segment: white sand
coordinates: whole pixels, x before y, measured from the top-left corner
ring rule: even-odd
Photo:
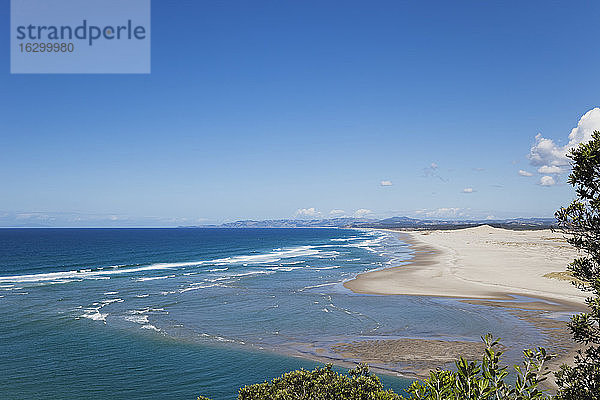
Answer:
[[[503,299],[512,294],[539,297],[573,303],[582,303],[587,295],[575,287],[568,281],[546,278],[544,274],[565,271],[567,265],[577,254],[560,233],[554,233],[549,230],[525,231],[516,231],[483,226],[468,229],[429,231],[407,231],[414,242],[415,258],[406,265],[361,274],[355,279],[345,283],[346,287],[358,293],[420,295],[468,298]]]

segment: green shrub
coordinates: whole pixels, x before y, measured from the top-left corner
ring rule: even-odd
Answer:
[[[368,366],[361,364],[356,369],[350,370],[348,375],[340,374],[332,370],[331,365],[309,371],[303,369],[287,373],[282,376],[271,381],[244,387],[239,390],[238,400],[256,400],[260,399],[285,400],[392,400],[399,400],[401,397],[391,391],[384,391],[379,378],[370,373]]]
[[[516,381],[514,385],[506,384],[505,379],[509,373],[507,367],[500,364],[501,357],[503,352],[496,349],[500,343],[489,334],[482,338],[486,347],[481,363],[469,362],[461,357],[456,363],[456,371],[440,370],[431,371],[428,380],[414,382],[407,390],[411,396],[407,399],[424,400],[497,400],[501,399],[512,400],[549,399],[548,395],[541,390],[540,383],[544,381],[549,372],[544,364],[551,358],[542,347],[535,350],[527,350],[523,352],[524,360],[522,366],[515,365]]]
[[[560,229],[569,236],[568,242],[578,249],[581,255],[570,264],[569,270],[577,280],[575,283],[579,288],[592,294],[586,301],[590,311],[573,316],[569,325],[575,341],[584,346],[575,357],[573,366],[563,365],[556,375],[560,390],[556,398],[563,400],[600,400],[600,132],[594,131],[591,141],[583,144],[572,150],[569,156],[573,161],[573,169],[568,182],[575,188],[577,197],[568,207],[559,209],[556,214]]]

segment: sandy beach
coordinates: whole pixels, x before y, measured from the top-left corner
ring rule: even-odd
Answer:
[[[570,362],[576,348],[564,321],[560,321],[549,317],[553,312],[575,313],[584,310],[586,294],[573,286],[566,272],[566,266],[578,254],[560,234],[549,230],[515,231],[484,226],[453,230],[419,231],[395,231],[414,249],[413,258],[403,265],[360,274],[354,279],[344,283],[345,287],[357,293],[369,294],[429,296],[458,298],[465,302],[501,308],[530,323],[546,334],[550,341],[549,350],[558,356],[549,364],[553,370],[565,362]],[[447,341],[444,346],[434,346],[428,341],[416,340],[402,346],[402,356],[394,360],[408,362],[415,376],[426,376],[427,370],[441,365],[449,355],[463,354],[468,358],[477,359],[477,347],[458,342]],[[347,357],[366,360],[376,365],[389,363],[399,343],[383,340],[369,343],[355,342],[338,346],[335,350]],[[419,355],[424,352],[428,354],[428,362],[421,362]],[[550,378],[547,387],[554,387]]]
[[[372,294],[434,296],[481,299],[509,300],[514,295],[542,298],[563,303],[583,304],[586,294],[574,287],[569,280],[550,278],[566,270],[566,266],[576,256],[576,252],[564,239],[562,235],[548,230],[516,231],[485,226],[454,230],[424,231],[399,231],[412,246],[414,251],[413,258],[405,265],[361,274],[354,279],[344,283],[345,287],[357,293]]]

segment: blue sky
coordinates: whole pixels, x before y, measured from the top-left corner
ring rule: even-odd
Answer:
[[[573,191],[565,182],[568,169],[560,156],[582,116],[600,105],[599,40],[600,2],[512,2],[508,4],[485,2],[254,1],[250,2],[152,1],[152,73],[148,75],[10,75],[9,70],[9,1],[2,0],[2,71],[0,75],[0,225],[110,226],[163,226],[236,220],[297,217],[340,215],[405,215],[449,218],[547,216],[572,199]],[[600,110],[582,121],[581,135],[600,123]]]

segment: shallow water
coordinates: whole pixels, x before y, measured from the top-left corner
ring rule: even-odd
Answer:
[[[217,400],[235,398],[238,387],[272,378],[294,368],[313,368],[317,363],[293,356],[299,347],[328,348],[333,344],[360,338],[384,339],[402,337],[476,340],[489,330],[522,348],[544,339],[532,326],[502,311],[452,300],[422,297],[357,295],[344,288],[341,283],[361,272],[396,265],[410,258],[410,248],[393,234],[384,232],[330,229],[0,229],[0,353],[0,384],[5,399],[36,398],[145,398],[192,398],[203,393]],[[385,376],[386,385],[400,391],[409,381]]]

